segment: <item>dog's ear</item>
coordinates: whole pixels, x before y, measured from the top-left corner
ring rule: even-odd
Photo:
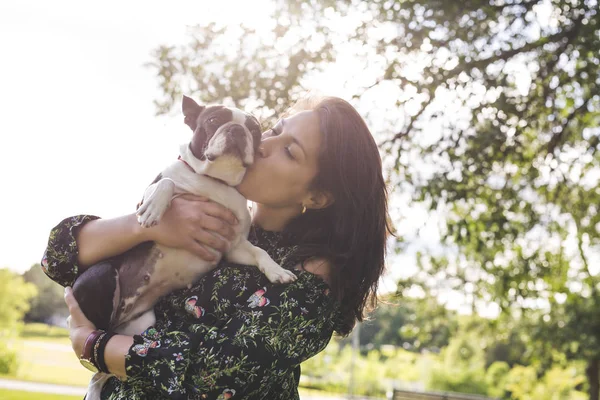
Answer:
[[[192,99],[184,94],[182,102],[182,109],[184,116],[184,121],[194,132],[197,126],[197,119],[200,114],[204,109],[205,107],[198,104]]]

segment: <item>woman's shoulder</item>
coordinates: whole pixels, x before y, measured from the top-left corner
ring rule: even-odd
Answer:
[[[305,271],[316,276],[329,286],[331,286],[331,272],[332,268],[331,264],[327,259],[321,258],[312,258],[298,264],[295,268],[296,270]]]

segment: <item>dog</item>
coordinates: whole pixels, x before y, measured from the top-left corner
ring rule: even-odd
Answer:
[[[240,110],[219,105],[203,106],[184,95],[182,103],[184,121],[193,131],[191,142],[181,145],[179,158],[160,173],[154,181],[145,191],[143,199],[136,212],[141,227],[150,227],[158,223],[174,197],[186,193],[207,197],[231,210],[239,222],[234,228],[236,234],[230,248],[223,256],[228,261],[240,264],[257,266],[272,283],[288,283],[296,280],[296,275],[275,263],[265,251],[251,244],[247,239],[251,223],[251,218],[246,199],[234,188],[241,182],[248,167],[253,163],[261,138],[260,124],[255,117]],[[216,266],[220,260],[208,262],[185,250],[171,248],[152,242],[146,242],[113,259],[93,265],[87,269],[78,277],[73,286],[73,293],[86,317],[98,328],[128,335],[139,334],[156,322],[153,308],[159,298],[175,290],[188,287]],[[98,373],[92,378],[86,400],[99,399],[101,387],[110,375]]]

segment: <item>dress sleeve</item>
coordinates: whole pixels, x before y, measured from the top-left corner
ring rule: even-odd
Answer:
[[[254,293],[249,293],[245,306],[238,306],[230,318],[221,327],[202,324],[192,324],[188,332],[172,331],[160,336],[152,327],[141,335],[134,336],[134,343],[126,357],[126,371],[131,384],[138,386],[151,386],[159,390],[161,395],[169,398],[184,399],[189,397],[206,399],[225,398],[254,398],[264,396],[264,390],[278,388],[291,391],[289,377],[294,368],[302,362],[320,352],[328,343],[333,332],[332,313],[334,309],[334,303],[325,284],[309,272],[299,272],[298,280],[288,285],[267,285]],[[206,311],[197,304],[186,301],[185,306],[195,308],[198,316]]]
[[[78,252],[79,252],[75,238],[76,232],[84,223],[100,218],[96,216],[86,215],[79,215],[71,217],[65,219],[53,228],[50,233],[48,243],[41,262],[41,268],[51,279],[63,286],[72,286],[79,273],[79,269],[77,264]]]

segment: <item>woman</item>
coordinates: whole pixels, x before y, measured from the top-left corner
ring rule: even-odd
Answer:
[[[155,309],[157,323],[138,336],[117,335],[110,338],[103,351],[106,368],[121,379],[113,378],[102,388],[102,399],[145,399],[174,398],[213,399],[240,398],[296,399],[301,363],[324,349],[334,332],[346,336],[362,318],[367,305],[375,305],[378,280],[383,273],[386,238],[390,230],[387,217],[387,196],[378,149],[365,123],[350,104],[338,98],[325,98],[279,122],[264,134],[257,159],[238,188],[243,195],[255,203],[250,240],[267,251],[276,262],[295,273],[298,279],[290,285],[273,285],[254,267],[235,265],[224,262],[190,288],[176,291],[160,300]],[[42,267],[51,278],[65,286],[72,285],[79,272],[87,266],[119,254],[145,241],[151,240],[168,246],[185,248],[209,260],[213,255],[206,247],[223,251],[229,244],[218,236],[230,237],[234,217],[219,205],[194,197],[176,198],[158,226],[146,229],[139,228],[134,214],[114,219],[102,220],[89,216],[67,218],[52,230]],[[85,317],[67,287],[65,297],[71,313],[70,334],[75,353],[79,356],[86,340],[95,328]]]

